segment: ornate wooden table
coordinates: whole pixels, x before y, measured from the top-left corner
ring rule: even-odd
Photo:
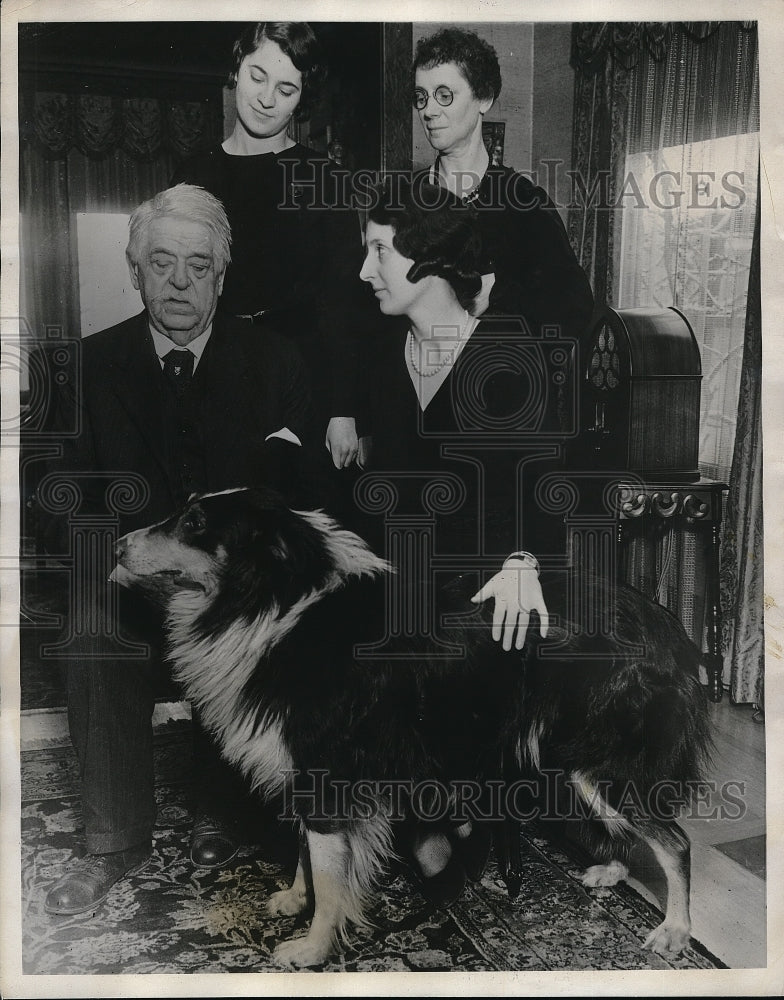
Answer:
[[[692,526],[706,533],[704,578],[706,583],[706,649],[705,665],[708,676],[710,698],[718,703],[722,697],[722,686],[720,578],[719,548],[724,494],[728,486],[724,483],[704,478],[692,482],[650,481],[632,483],[619,481],[615,487],[618,516],[617,535],[619,554],[622,558],[626,547],[628,530],[632,522],[640,522],[643,531],[678,532]],[[700,646],[701,636],[691,636]],[[639,587],[640,581],[630,581]]]

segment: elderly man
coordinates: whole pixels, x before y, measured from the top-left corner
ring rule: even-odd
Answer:
[[[241,485],[268,484],[282,491],[292,502],[303,500],[304,467],[320,449],[309,452],[309,394],[297,350],[274,334],[215,314],[230,253],[230,229],[221,202],[199,187],[180,183],[141,205],[131,216],[127,258],[133,284],[140,291],[145,309],[140,315],[83,341],[80,398],[61,402],[66,408],[78,407],[80,433],[65,449],[56,473],[77,482],[83,498],[79,515],[106,515],[107,481],[133,474],[142,485],[137,511],[120,516],[120,534],[165,518],[195,491],[215,491]],[[77,634],[78,655],[68,667],[69,730],[79,758],[87,854],[49,890],[45,905],[50,913],[74,914],[96,907],[116,881],[144,866],[149,857],[155,812],[151,719],[160,660],[155,653],[161,633],[153,608],[132,592],[113,583],[117,593],[105,604],[110,610],[100,635]],[[215,868],[230,859],[237,849],[212,801],[199,802],[191,842],[191,858],[196,865]],[[196,787],[207,793],[222,784],[216,750],[202,735],[195,750]],[[142,659],[121,635],[149,643],[152,654]]]

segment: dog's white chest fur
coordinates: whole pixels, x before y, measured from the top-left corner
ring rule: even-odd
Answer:
[[[230,762],[239,766],[251,779],[254,787],[268,795],[280,790],[293,769],[293,761],[284,739],[280,720],[267,714],[261,716],[244,702],[243,693],[247,683],[268,650],[292,627],[304,609],[297,606],[281,619],[276,619],[274,608],[261,615],[254,623],[234,622],[216,637],[201,636],[193,624],[207,603],[203,594],[183,593],[175,596],[170,605],[169,622],[175,676],[183,685],[188,696],[198,707],[205,724],[218,735],[223,754]]]
[[[275,645],[295,627],[306,610],[345,577],[389,572],[389,564],[377,557],[353,533],[331,529],[332,522],[320,512],[306,512],[300,515],[323,533],[333,566],[333,574],[324,589],[306,594],[279,618],[277,605],[266,608],[253,622],[233,621],[216,637],[202,636],[195,624],[208,605],[209,598],[204,593],[183,591],[174,595],[169,606],[169,635],[175,674],[183,684],[189,697],[200,709],[204,722],[218,735],[224,755],[249,775],[255,788],[268,795],[280,791],[295,767],[285,742],[281,720],[268,714],[262,715],[245,703],[243,693],[249,680],[257,670],[265,668],[263,662]]]

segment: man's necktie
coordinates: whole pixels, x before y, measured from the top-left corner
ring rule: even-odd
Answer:
[[[178,395],[182,394],[191,382],[194,364],[194,356],[192,352],[186,349],[174,349],[164,356],[164,373],[175,388]]]

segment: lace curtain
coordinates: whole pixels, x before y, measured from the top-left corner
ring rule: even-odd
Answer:
[[[153,98],[30,90],[20,86],[20,241],[22,276],[20,300],[22,315],[35,339],[44,338],[47,327],[58,327],[69,336],[79,336],[80,309],[75,217],[78,212],[125,213],[169,184],[176,162],[217,142],[221,131],[220,94],[200,101],[161,100]]]

